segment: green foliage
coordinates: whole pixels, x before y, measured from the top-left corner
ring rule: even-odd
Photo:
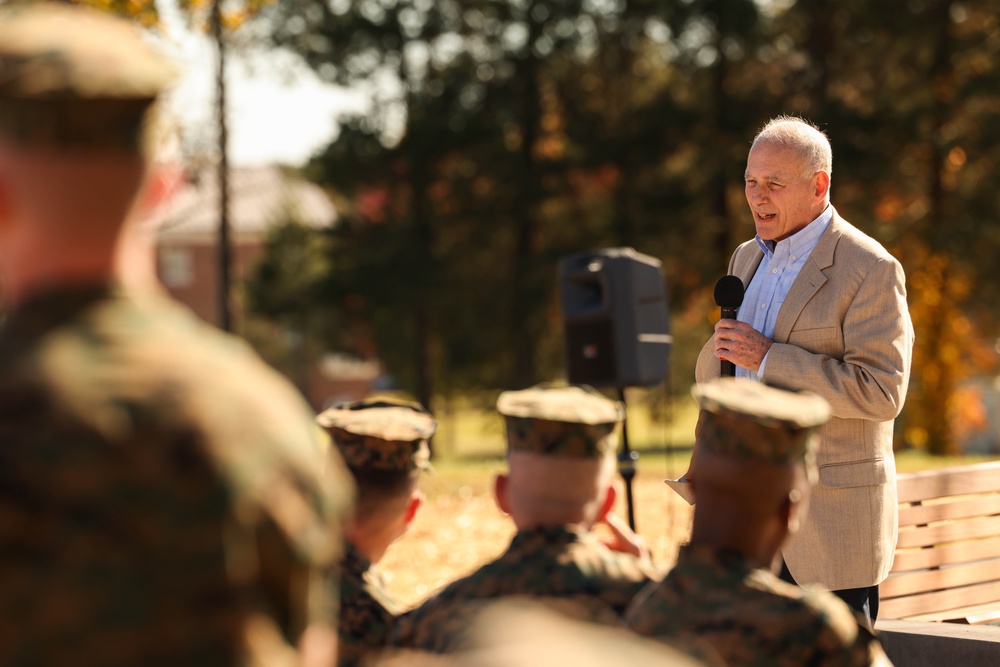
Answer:
[[[323,287],[331,268],[330,242],[325,233],[293,220],[273,228],[265,242],[262,260],[256,266],[246,285],[248,318],[244,326],[244,335],[272,365],[282,370],[301,387],[305,387],[310,370],[321,353],[331,348],[342,348],[350,343],[342,333],[340,313],[336,308],[323,307]]]
[[[350,318],[354,347],[366,344],[420,397],[518,385],[561,373],[561,326],[555,288],[555,263],[563,254],[625,244],[663,259],[675,330],[673,392],[686,393],[696,353],[718,315],[708,295],[736,243],[752,235],[740,184],[748,143],[762,122],[781,113],[802,114],[828,131],[834,147],[833,200],[842,214],[895,252],[911,277],[910,294],[918,344],[911,397],[901,431],[910,443],[948,452],[955,394],[968,374],[996,369],[992,343],[1000,285],[992,271],[1000,246],[999,203],[990,178],[1000,157],[1000,69],[1000,0],[972,3],[926,0],[895,6],[852,0],[771,3],[748,0],[330,0],[282,0],[266,10],[277,42],[298,51],[323,79],[373,90],[372,109],[348,121],[339,139],[308,168],[312,177],[340,194],[345,221],[332,240],[329,276],[317,298]]]

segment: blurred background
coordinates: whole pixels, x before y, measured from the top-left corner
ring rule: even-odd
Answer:
[[[996,272],[1000,253],[1000,0],[537,0],[79,0],[135,18],[187,72],[163,106],[178,135],[172,157],[184,179],[171,203],[156,211],[158,266],[163,284],[205,318],[247,337],[266,358],[293,379],[316,409],[377,390],[399,390],[418,398],[441,418],[438,454],[502,452],[502,435],[490,412],[498,390],[566,376],[556,273],[559,258],[586,250],[626,245],[662,260],[674,338],[669,378],[657,388],[629,390],[632,447],[658,449],[693,441],[688,394],[696,355],[719,315],[711,295],[734,247],[754,234],[743,193],[743,170],[751,138],[766,120],[780,114],[802,115],[829,134],[834,154],[832,201],[841,215],[885,245],[905,267],[916,343],[910,392],[895,435],[898,449],[943,455],[1000,453],[1000,277]],[[221,262],[232,269],[227,300],[219,296]],[[226,213],[228,255],[219,255],[221,211]],[[225,76],[218,77],[221,43]]]

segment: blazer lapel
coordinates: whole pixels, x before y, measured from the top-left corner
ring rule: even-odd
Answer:
[[[786,342],[794,325],[806,304],[828,280],[823,270],[834,264],[834,251],[842,233],[840,218],[834,209],[832,221],[813,250],[790,289],[778,314],[773,339],[777,342]]]
[[[747,246],[749,251],[740,254],[735,260],[733,266],[733,274],[740,278],[744,286],[744,291],[748,287],[756,272],[764,256],[763,252],[755,242]]]

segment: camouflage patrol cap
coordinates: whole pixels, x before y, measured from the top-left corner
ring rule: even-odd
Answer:
[[[815,431],[830,417],[830,407],[824,399],[812,392],[794,392],[744,378],[728,377],[697,385],[691,391],[701,406],[695,434],[698,446],[714,453],[774,464],[786,464],[811,461],[815,455]]]
[[[145,113],[158,94],[175,77],[173,67],[143,39],[137,27],[108,13],[76,5],[41,2],[12,4],[0,12],[0,133],[24,144],[58,146],[103,146],[135,148],[139,145]]]
[[[497,400],[497,410],[504,417],[509,450],[529,452],[546,455],[579,458],[596,458],[616,448],[615,428],[624,419],[625,411],[623,404],[607,398],[592,388],[580,385],[562,386],[539,385],[525,390],[503,392]]]
[[[349,467],[356,469],[405,472],[429,467],[429,447],[427,441],[436,431],[437,423],[428,412],[417,404],[403,401],[380,399],[339,404],[317,415],[317,422],[326,429]]]

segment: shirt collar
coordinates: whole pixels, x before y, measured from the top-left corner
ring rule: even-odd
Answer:
[[[772,256],[778,244],[787,242],[791,254],[802,256],[805,250],[811,250],[832,220],[834,210],[832,206],[828,204],[824,211],[806,226],[777,244],[772,241],[765,241],[759,235],[755,235],[755,241],[767,257]]]

